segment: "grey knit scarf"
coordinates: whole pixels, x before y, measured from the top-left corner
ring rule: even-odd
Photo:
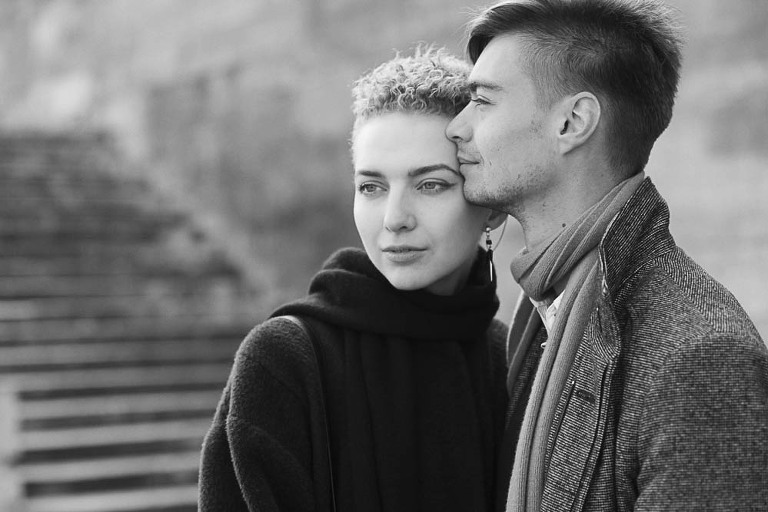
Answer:
[[[566,386],[566,381],[599,290],[598,273],[598,245],[612,220],[643,181],[645,175],[641,172],[622,182],[572,224],[538,247],[523,251],[512,260],[511,269],[514,277],[523,289],[524,295],[538,301],[553,296],[553,288],[557,283],[566,282],[563,296],[533,383],[518,441],[507,501],[507,511],[537,511],[540,507],[545,477],[547,440],[558,401]],[[518,304],[510,330],[510,342],[516,342],[517,348],[511,359],[507,385],[514,385],[524,357],[535,334],[535,318],[538,314],[525,296]]]

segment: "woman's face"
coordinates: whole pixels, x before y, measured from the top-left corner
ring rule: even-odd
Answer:
[[[388,113],[363,122],[353,136],[354,179],[356,190],[354,205],[355,222],[366,252],[376,267],[394,287],[404,290],[425,289],[437,295],[451,295],[464,286],[476,254],[479,239],[489,219],[490,210],[469,204],[463,197],[463,177],[459,174],[455,144],[445,137],[445,128],[451,119],[438,115],[398,113]]]

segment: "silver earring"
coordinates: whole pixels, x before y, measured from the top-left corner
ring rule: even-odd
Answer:
[[[493,253],[491,235],[491,229],[488,225],[485,229],[486,241],[485,239],[486,249],[486,257],[488,265],[489,275],[490,282],[493,282]]]

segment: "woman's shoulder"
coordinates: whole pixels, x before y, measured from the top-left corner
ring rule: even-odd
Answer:
[[[506,346],[506,342],[509,329],[507,324],[496,318],[493,318],[486,332],[486,337],[492,344]]]
[[[269,355],[275,352],[290,352],[296,348],[297,342],[301,343],[305,336],[302,329],[296,322],[285,316],[278,316],[266,320],[256,325],[245,337],[238,351],[240,355],[251,357],[258,355]]]
[[[495,365],[500,365],[506,367],[507,361],[507,350],[508,326],[503,322],[494,317],[486,332],[486,339],[489,346],[489,351],[491,359]]]
[[[298,386],[308,373],[308,368],[314,364],[314,355],[306,332],[299,323],[285,317],[273,317],[257,325],[246,335],[239,348],[236,355],[234,369],[235,373],[239,373],[241,378],[253,377],[258,378],[258,371],[266,372],[286,385],[293,388]]]
[[[237,352],[227,386],[229,393],[226,424],[228,429],[237,423],[248,427],[238,435],[249,435],[253,428],[279,438],[286,427],[280,423],[291,420],[306,414],[314,414],[312,404],[316,402],[319,386],[317,367],[311,345],[301,326],[286,318],[275,317],[258,324],[246,335]]]

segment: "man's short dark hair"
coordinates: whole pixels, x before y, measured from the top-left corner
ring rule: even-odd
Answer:
[[[521,62],[539,91],[538,103],[548,106],[567,95],[585,91],[595,94],[600,101],[609,128],[608,137],[612,162],[630,175],[644,169],[654,142],[670,123],[679,77],[681,58],[681,40],[672,10],[655,0],[513,0],[500,3],[485,10],[469,26],[468,52],[472,62],[476,61],[490,40],[499,35],[510,34],[520,35],[525,47]]]

